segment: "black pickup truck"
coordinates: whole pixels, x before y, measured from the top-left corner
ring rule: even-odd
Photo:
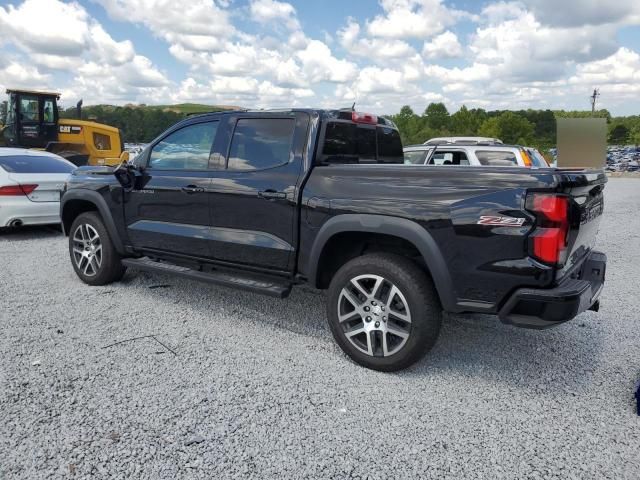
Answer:
[[[304,283],[327,291],[327,317],[336,342],[355,361],[370,368],[386,371],[401,369],[420,359],[436,342],[444,311],[495,314],[505,323],[542,329],[569,320],[587,309],[596,310],[605,275],[606,256],[592,249],[602,211],[606,177],[603,171],[568,171],[550,168],[431,166],[404,165],[401,140],[394,124],[385,118],[344,110],[295,109],[283,111],[239,111],[193,116],[175,125],[149,144],[134,162],[116,168],[83,166],[71,176],[61,200],[61,215],[73,267],[83,282],[96,286],[119,280],[127,267],[170,274],[285,298],[294,285]]]

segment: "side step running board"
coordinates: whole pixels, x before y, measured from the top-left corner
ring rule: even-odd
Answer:
[[[146,271],[162,273],[189,278],[195,280],[216,284],[232,288],[244,290],[280,298],[284,298],[288,296],[291,290],[291,284],[279,283],[266,279],[262,279],[219,271],[205,272],[194,270],[189,268],[155,261],[145,257],[135,259],[131,258],[126,258],[122,260],[123,265],[133,268]]]

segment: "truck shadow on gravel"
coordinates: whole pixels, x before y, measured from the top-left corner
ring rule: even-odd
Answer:
[[[538,394],[548,392],[562,392],[575,394],[588,388],[600,361],[605,338],[594,313],[588,312],[569,322],[548,330],[530,330],[503,324],[494,316],[476,314],[446,315],[438,342],[426,358],[404,373],[408,377],[430,375],[453,375],[463,381],[465,377],[484,377],[488,382],[502,383],[519,390],[527,389]]]
[[[26,226],[18,228],[8,228],[6,227],[0,228],[0,241],[6,240],[17,241],[36,240],[57,237],[62,237],[62,231],[60,226],[54,225],[47,225],[45,226]]]
[[[530,390],[536,394],[558,392],[576,394],[589,387],[594,372],[600,362],[604,338],[596,314],[586,312],[570,322],[548,330],[529,330],[502,324],[497,317],[477,314],[445,315],[439,339],[432,351],[416,365],[404,371],[392,375],[408,379],[415,377],[444,376],[463,382],[468,377],[483,378],[488,382],[506,384],[509,388]],[[174,284],[174,288],[163,288],[161,294],[155,289],[147,290],[149,295],[162,295],[167,300],[178,299],[196,309],[201,309],[204,316],[212,308],[221,305],[240,322],[265,324],[324,342],[321,348],[331,347],[341,361],[351,362],[334,343],[325,318],[325,294],[307,287],[296,287],[288,299],[280,300],[256,294],[234,291],[189,281],[178,286],[173,278],[158,275],[137,274],[134,278],[127,274],[123,280],[127,283],[142,283],[148,288],[157,285]]]

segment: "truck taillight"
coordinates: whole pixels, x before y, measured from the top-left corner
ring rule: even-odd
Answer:
[[[538,219],[537,227],[531,235],[531,252],[534,257],[546,263],[558,264],[566,261],[567,245],[567,239],[569,228],[568,214],[569,210],[568,197],[551,194],[533,193],[528,195],[526,209],[536,214]]]
[[[30,194],[39,186],[36,184],[25,184],[21,185],[12,185],[0,187],[0,196],[25,196]]]

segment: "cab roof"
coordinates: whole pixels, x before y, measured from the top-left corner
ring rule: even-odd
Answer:
[[[32,94],[44,96],[54,96],[58,99],[60,98],[61,94],[57,92],[43,91],[32,90],[14,89],[8,88],[6,91],[7,94],[15,93],[26,94]]]
[[[373,114],[354,111],[350,109],[327,109],[305,108],[284,108],[282,109],[247,109],[210,112],[189,115],[187,119],[199,118],[209,116],[215,117],[238,114],[257,114],[280,113],[284,114],[288,113],[303,112],[313,115],[317,115],[323,120],[353,121],[354,123],[373,124],[386,126],[397,129],[396,125],[390,119]]]

